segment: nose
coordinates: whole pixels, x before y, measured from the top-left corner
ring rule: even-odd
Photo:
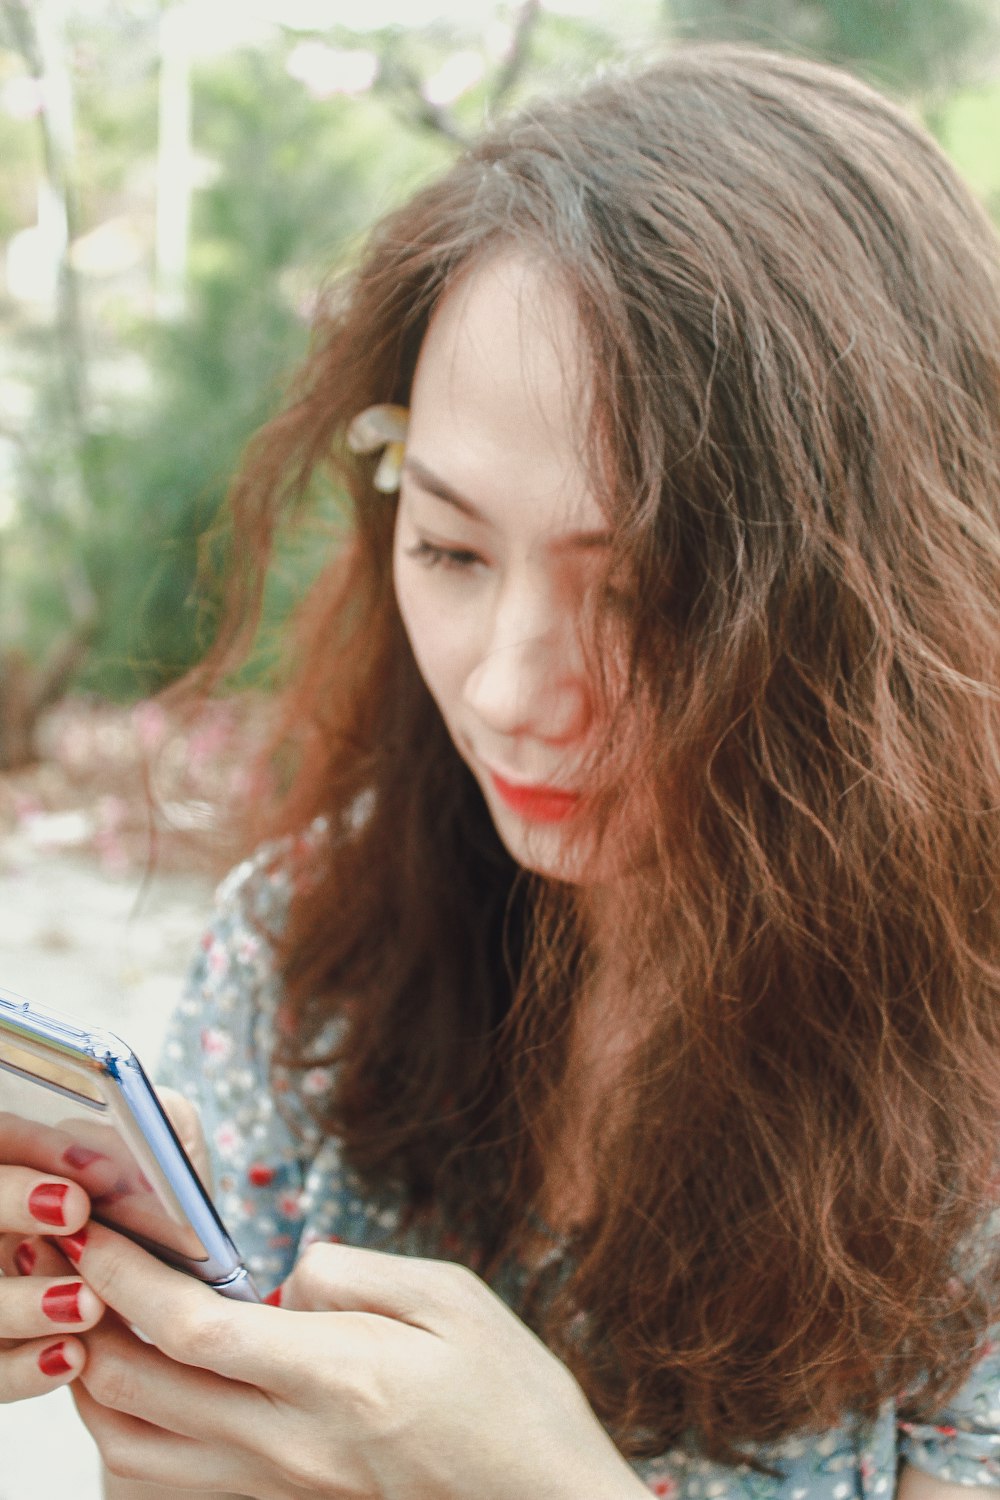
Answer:
[[[591,710],[576,625],[567,611],[558,609],[558,603],[511,590],[498,601],[465,684],[465,699],[482,724],[499,738],[533,738],[554,746],[564,745],[579,739],[588,727]]]

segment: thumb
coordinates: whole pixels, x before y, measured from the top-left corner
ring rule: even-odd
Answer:
[[[348,1311],[378,1314],[431,1331],[439,1331],[493,1296],[475,1274],[456,1264],[317,1241],[306,1249],[281,1289],[280,1304],[283,1309],[306,1311]]]

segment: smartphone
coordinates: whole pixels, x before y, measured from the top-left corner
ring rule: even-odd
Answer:
[[[74,1021],[0,989],[0,1162],[22,1165],[77,1181],[90,1194],[93,1219],[122,1233],[169,1264],[209,1284],[225,1296],[254,1303],[260,1300],[252,1279],[164,1111],[136,1055],[118,1037],[107,1031],[81,1029]]]

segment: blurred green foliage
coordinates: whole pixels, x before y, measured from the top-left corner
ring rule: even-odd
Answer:
[[[742,40],[799,51],[847,66],[873,82],[905,95],[921,94],[959,84],[978,63],[982,49],[996,43],[996,10],[989,0],[672,0],[671,10],[679,34]]]
[[[250,51],[206,72],[198,82],[198,143],[217,164],[217,180],[197,197],[187,315],[181,323],[151,329],[145,349],[156,378],[156,399],[133,429],[108,440],[105,468],[110,491],[129,500],[111,508],[93,553],[93,570],[108,601],[83,684],[113,695],[150,691],[189,666],[204,648],[211,627],[211,592],[196,588],[200,536],[213,525],[244,444],[280,400],[287,376],[305,350],[312,293],[332,265],[342,262],[361,226],[387,205],[396,185],[434,168],[443,153],[435,143],[393,131],[381,104],[336,98],[320,106],[287,74],[280,57]]]
[[[1000,224],[1000,78],[988,83],[966,86],[953,92],[930,113],[929,122],[943,145],[969,184],[991,212],[995,220]]]
[[[181,674],[202,652],[214,628],[214,593],[199,583],[199,557],[225,556],[225,534],[206,544],[246,440],[279,402],[289,374],[307,345],[309,307],[327,274],[350,260],[367,225],[449,159],[495,110],[583,77],[604,60],[646,56],[678,37],[745,37],[843,61],[917,104],[984,200],[1000,206],[1000,83],[981,72],[982,59],[999,55],[989,0],[620,0],[584,20],[534,6],[496,7],[508,31],[509,54],[476,23],[309,35],[278,29],[270,41],[199,63],[194,76],[194,138],[201,184],[194,196],[185,314],[177,321],[158,319],[152,300],[151,242],[133,272],[103,279],[80,271],[90,398],[87,430],[74,432],[59,366],[65,355],[58,330],[0,301],[6,353],[0,352],[0,428],[17,447],[18,518],[0,533],[0,649],[16,644],[37,660],[74,622],[74,579],[97,603],[79,686],[122,700],[153,691]],[[117,223],[139,201],[151,224],[157,138],[157,4],[138,0],[76,26],[68,39],[77,117],[75,188],[81,231]],[[41,157],[36,121],[0,111],[0,240],[31,221]],[[294,50],[309,41],[356,54],[366,48],[378,54],[378,80],[363,92],[316,97],[290,66]],[[324,496],[317,530],[285,544],[266,608],[275,626],[336,540],[336,496]],[[430,84],[444,64],[470,52],[483,57],[482,73],[445,104]],[[2,416],[4,372],[31,386],[34,411],[28,424]],[[0,25],[0,87],[23,72]],[[273,633],[265,632],[257,666],[266,673],[273,654]]]

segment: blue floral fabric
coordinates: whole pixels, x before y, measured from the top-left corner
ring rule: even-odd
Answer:
[[[273,852],[243,863],[220,886],[214,919],[205,936],[169,1031],[158,1080],[186,1094],[200,1111],[212,1157],[217,1207],[263,1292],[283,1281],[304,1246],[319,1240],[447,1259],[463,1258],[461,1237],[441,1222],[407,1220],[402,1195],[372,1193],[343,1161],[337,1140],[320,1136],[308,1110],[309,1097],[326,1094],[332,1080],[322,1065],[292,1077],[271,1063],[275,1037],[282,1023],[281,991],[266,933],[280,930],[290,897],[296,859],[275,858]],[[745,1465],[727,1467],[701,1457],[694,1442],[633,1466],[653,1495],[681,1500],[870,1500],[894,1494],[899,1464],[906,1460],[939,1479],[971,1486],[1000,1486],[1000,1348],[990,1345],[961,1393],[930,1424],[901,1421],[890,1404],[873,1425],[850,1421],[824,1434],[803,1434],[757,1450],[772,1476]],[[517,1312],[526,1272],[510,1263],[492,1280],[493,1289]],[[317,1057],[335,1033],[320,1038]],[[563,1252],[554,1245],[550,1255],[555,1263]]]

